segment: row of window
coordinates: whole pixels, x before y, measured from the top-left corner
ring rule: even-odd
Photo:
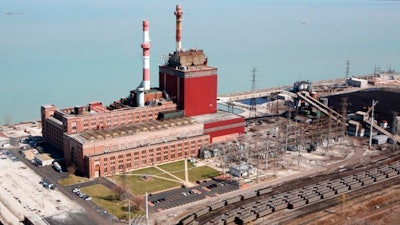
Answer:
[[[147,118],[150,119],[155,119],[156,114],[158,113],[154,110],[150,111],[151,110],[142,110],[144,111],[139,111],[134,113],[132,112],[124,114],[109,116],[109,115],[101,117],[97,117],[85,119],[83,121],[83,130],[97,129],[99,125],[100,126],[114,126],[119,125],[130,124],[134,122],[138,122],[142,121]]]
[[[186,157],[198,155],[198,150],[201,145],[208,143],[208,138],[203,138],[205,139],[194,140],[169,146],[165,146],[127,153],[107,157],[103,157],[103,162],[101,162],[100,158],[96,159],[100,165],[103,169],[104,175],[115,174],[113,173],[122,172],[128,170],[136,169],[166,162],[173,161]]]
[[[105,152],[122,150],[136,148],[138,147],[152,145],[175,140],[180,138],[176,138],[178,137],[183,137],[187,138],[187,134],[192,134],[194,137],[198,132],[196,131],[189,131],[185,133],[169,134],[168,136],[162,137],[151,137],[147,139],[140,140],[136,140],[135,142],[131,141],[124,143],[109,145],[104,146],[104,150]],[[196,141],[192,141],[191,145],[194,145]],[[189,145],[189,143],[185,142],[185,145]],[[181,142],[178,146],[182,146]]]
[[[57,126],[54,125],[50,123],[46,123],[46,135],[45,133],[48,142],[61,149],[62,149],[63,137],[63,130],[62,130]]]
[[[205,133],[209,133],[218,131],[223,130],[231,129],[233,128],[244,127],[245,125],[245,123],[234,123],[236,124],[231,124],[217,127],[205,129],[204,132]]]

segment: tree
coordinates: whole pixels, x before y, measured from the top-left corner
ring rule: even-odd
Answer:
[[[122,187],[116,185],[113,189],[114,192],[117,200],[120,201],[124,199],[125,192]]]
[[[70,173],[68,174],[75,174],[76,170],[76,165],[74,163],[70,163],[71,164],[67,167],[67,171]]]
[[[133,195],[131,201],[132,199],[132,209],[134,210],[138,210],[146,208],[144,207],[145,205],[144,206],[145,201],[144,203],[145,200],[143,196]]]

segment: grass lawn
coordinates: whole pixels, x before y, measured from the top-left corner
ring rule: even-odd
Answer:
[[[154,167],[149,167],[151,168],[146,168],[129,172],[129,174],[142,175],[154,175],[170,179],[174,179],[173,177]]]
[[[96,185],[93,185],[81,188],[81,192],[85,193],[92,197],[92,199],[95,203],[103,208],[107,211],[115,216],[120,219],[123,218],[128,218],[128,209],[126,200],[125,202],[124,202],[117,200],[116,195],[113,191],[103,185],[99,184],[94,184]],[[144,212],[139,211],[133,212],[131,210],[131,217],[134,217],[136,215],[142,215]]]
[[[180,160],[180,161],[170,163],[161,165],[158,165],[158,167],[162,169],[171,173],[173,173],[179,171],[183,171],[184,169],[184,160]],[[187,165],[189,169],[195,167],[192,163],[188,162]]]
[[[147,179],[143,179],[142,176],[130,175],[126,175],[127,183],[127,187],[129,188],[129,192],[136,195],[143,195],[147,192],[148,193],[153,193],[162,190],[164,190],[176,187],[182,185],[181,183],[168,180],[166,180],[154,177],[148,176]],[[114,176],[113,179],[118,181],[116,182],[121,185],[121,175],[117,175],[119,176]]]
[[[139,195],[143,195],[147,192],[148,193],[154,193],[159,191],[166,190],[172,188],[181,186],[183,183],[172,176],[154,167],[151,167],[130,172],[125,175],[126,179],[126,183],[129,190],[132,194]],[[219,175],[218,171],[210,167],[206,166],[196,167],[191,163],[188,162],[188,168],[189,180],[192,182],[196,182],[196,181],[214,177]],[[175,162],[158,166],[158,167],[178,177],[183,180],[185,179],[184,170],[184,160]],[[117,184],[121,185],[121,175],[116,175],[111,177]],[[159,176],[166,179],[162,179],[151,175]],[[143,175],[147,175],[147,179],[143,179]],[[168,179],[176,180],[175,181],[167,180]]]
[[[60,180],[57,182],[63,186],[68,186],[72,185],[77,184],[88,181],[88,178],[82,177],[77,176],[73,174],[69,174],[66,178]]]
[[[214,177],[219,175],[219,171],[207,166],[199,166],[201,167],[197,167],[189,168],[188,171],[189,181],[191,182],[195,182],[197,181],[206,179]],[[174,175],[181,178],[181,179],[185,179],[185,174],[183,170],[181,171],[173,172]]]

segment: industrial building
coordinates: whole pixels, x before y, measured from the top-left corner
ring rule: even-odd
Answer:
[[[353,87],[366,88],[368,85],[368,81],[364,79],[354,78],[355,77],[350,77],[346,80],[346,84]]]
[[[143,50],[143,78],[141,83],[135,90],[131,90],[128,97],[120,99],[106,106],[99,102],[94,102],[87,105],[61,109],[53,105],[46,105],[41,107],[42,134],[45,142],[63,153],[66,165],[74,164],[78,172],[90,178],[108,175],[191,157],[198,157],[200,148],[209,144],[234,139],[244,133],[245,119],[240,116],[217,110],[217,68],[208,65],[208,59],[202,50],[195,48],[183,51],[181,40],[182,17],[183,13],[181,8],[178,4],[174,13],[176,17],[176,48],[174,52],[169,54],[169,58],[166,64],[159,67],[159,87],[155,88],[150,86],[150,54],[149,21],[143,21],[143,42],[141,46]]]

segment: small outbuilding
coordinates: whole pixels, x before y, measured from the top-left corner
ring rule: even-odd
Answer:
[[[22,155],[27,159],[30,161],[35,159],[35,155],[36,155],[34,151],[32,149],[29,149],[21,151]]]
[[[35,156],[35,160],[38,164],[39,165],[43,166],[52,165],[52,163],[54,160],[49,154],[45,153],[43,154],[38,154]]]
[[[255,174],[255,168],[251,165],[247,163],[242,163],[238,165],[235,165],[231,167],[229,172],[234,176],[239,177],[247,177],[253,174]]]
[[[346,81],[346,83],[350,86],[362,88],[366,88],[368,85],[368,81],[364,79],[355,78],[353,77],[349,77]]]
[[[372,142],[373,144],[377,144],[379,145],[384,144],[388,142],[388,136],[384,135],[376,135],[372,137]]]

